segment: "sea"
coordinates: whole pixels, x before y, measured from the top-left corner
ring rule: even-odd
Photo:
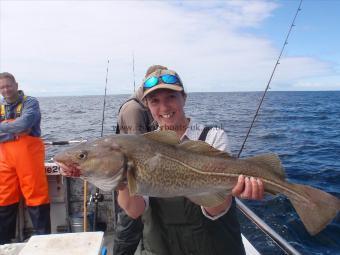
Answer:
[[[301,184],[310,185],[330,193],[340,198],[340,91],[306,92],[280,92],[268,91],[240,157],[247,157],[270,152],[278,154],[286,171],[288,181]],[[237,156],[260,101],[263,92],[221,92],[219,93],[189,93],[185,107],[186,115],[196,121],[209,126],[216,126],[225,130],[229,136],[232,153]],[[47,141],[90,140],[101,136],[104,100],[104,96],[70,96],[68,97],[43,97],[39,98],[42,115],[42,127],[43,139]],[[315,236],[308,234],[288,199],[282,195],[272,196],[267,195],[263,201],[255,202],[244,201],[252,210],[302,254],[340,254],[340,213],[325,229]],[[241,230],[244,234],[262,254],[284,254],[271,239],[267,237],[240,213]],[[120,106],[130,95],[107,95],[105,102],[103,133],[109,135],[115,132],[117,113]],[[64,149],[69,146],[47,146],[47,160],[51,158],[55,153]]]

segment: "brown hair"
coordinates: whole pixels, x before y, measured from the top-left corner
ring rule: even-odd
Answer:
[[[1,74],[0,72],[0,79],[10,79],[13,83],[17,83],[14,76],[10,73],[6,72],[2,72]]]
[[[157,70],[168,70],[168,68],[164,66],[160,65],[153,65],[149,67],[146,72],[145,77],[149,76],[149,75]]]

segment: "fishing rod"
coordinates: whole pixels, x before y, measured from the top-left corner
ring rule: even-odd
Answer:
[[[101,137],[103,137],[104,124],[105,116],[106,99],[107,91],[107,86],[108,76],[109,60],[107,62],[106,76],[105,87],[104,93],[103,106],[102,116],[101,131]]]
[[[283,238],[277,233],[242,202],[238,199],[235,198],[238,209],[249,219],[255,224],[268,236],[287,254],[299,255],[300,253]],[[265,89],[250,126],[248,130],[239,152],[237,156],[239,158],[244,148],[246,142],[257,117],[262,104],[267,92],[270,87],[271,82],[282,55],[285,48],[288,43],[288,39],[291,33],[292,29],[295,25],[295,21],[298,15],[301,10],[302,0],[300,2],[292,22],[290,26],[284,42],[279,55],[273,69]]]
[[[292,30],[292,29],[295,25],[295,21],[298,14],[301,10],[302,0],[300,0],[300,3],[298,7],[286,37],[282,47],[279,55],[273,69],[269,79],[266,87],[262,96],[259,104],[255,113],[252,121],[245,138],[243,142],[240,150],[237,157],[239,158],[242,152],[246,142],[249,136],[251,130],[253,126],[258,115],[259,111],[261,107],[266,94],[269,88],[270,88],[270,84],[272,80],[277,67],[280,63],[279,62],[285,48],[288,43],[288,39]]]
[[[103,195],[99,193],[99,188],[96,188],[95,194],[92,196],[91,194],[91,200],[93,200],[95,205],[94,210],[93,227],[93,231],[96,231],[97,222],[98,208],[98,203],[102,201],[103,201]],[[107,64],[106,75],[105,86],[103,102],[102,118],[101,127],[101,137],[103,137],[104,129],[105,114],[106,102],[107,89],[108,75],[109,64],[109,60],[108,59]]]
[[[134,55],[134,51],[133,53],[133,66],[132,64],[133,72],[133,77],[134,91],[135,93],[135,64]]]
[[[83,139],[85,140],[77,140],[61,141],[44,141],[44,144],[47,145],[66,145],[80,143],[86,142],[88,140]]]

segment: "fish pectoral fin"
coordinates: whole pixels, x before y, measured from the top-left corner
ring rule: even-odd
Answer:
[[[137,185],[136,180],[133,169],[128,169],[127,173],[125,174],[127,174],[128,186],[130,195],[135,195],[137,192]]]
[[[277,174],[277,175],[280,179],[284,179],[286,178],[285,174],[284,169],[279,158],[277,154],[272,154],[274,153],[270,154],[267,154],[256,156],[250,158],[244,159],[245,161],[253,163],[262,167],[264,167],[268,168],[273,172]]]
[[[202,195],[192,196],[188,196],[187,198],[194,203],[205,207],[213,207],[217,206],[221,204],[225,201],[226,196],[231,193],[225,192],[217,192],[219,193],[214,193]]]
[[[182,149],[190,151],[195,152],[209,156],[213,156],[226,158],[229,159],[234,158],[226,152],[216,149],[207,143],[202,141],[194,141],[188,140],[176,146]]]
[[[164,143],[172,145],[176,145],[180,143],[180,141],[175,131],[167,130],[165,131],[157,131],[149,132],[141,135],[148,139],[154,140],[155,141]]]

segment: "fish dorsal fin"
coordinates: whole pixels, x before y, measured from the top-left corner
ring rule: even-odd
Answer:
[[[245,159],[246,161],[251,162],[257,164],[264,165],[270,168],[270,170],[278,175],[281,179],[285,179],[286,176],[285,175],[284,169],[279,158],[277,154],[276,154],[270,153],[272,154],[267,154],[256,156],[249,158]]]
[[[209,156],[221,157],[229,159],[233,157],[226,152],[216,149],[207,143],[202,141],[196,141],[188,140],[178,145],[179,148],[190,151],[195,152]]]
[[[202,195],[192,196],[188,196],[187,198],[194,203],[205,207],[213,207],[217,206],[221,204],[225,201],[225,199],[228,194],[228,192],[217,192],[219,193],[214,193]]]
[[[180,143],[180,141],[176,133],[176,132],[169,130],[165,131],[155,131],[146,133],[141,136],[143,136],[148,139],[154,140],[155,141],[164,143],[172,145],[176,145]]]

